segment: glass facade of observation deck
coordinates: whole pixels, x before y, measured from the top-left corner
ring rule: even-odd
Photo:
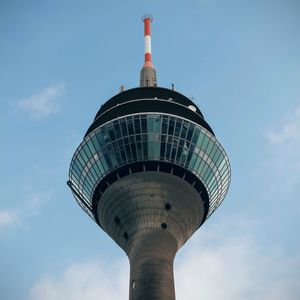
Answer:
[[[229,187],[230,175],[230,166],[227,156],[222,147],[215,137],[204,128],[195,123],[177,116],[159,113],[140,113],[115,119],[97,128],[88,135],[78,147],[73,157],[70,168],[70,180],[73,190],[77,193],[76,199],[85,210],[92,218],[91,209],[89,212],[84,206],[91,207],[94,192],[99,182],[109,173],[118,168],[133,163],[147,161],[160,161],[172,163],[190,171],[199,178],[206,188],[209,196],[209,209],[207,217],[209,217],[220,204],[224,198]],[[82,205],[81,201],[86,203]]]

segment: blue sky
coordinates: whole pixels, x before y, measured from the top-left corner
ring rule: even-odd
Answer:
[[[152,35],[153,60],[157,70],[159,86],[170,87],[173,82],[179,92],[194,98],[228,154],[232,168],[232,181],[229,193],[223,204],[180,251],[175,261],[175,280],[177,299],[225,299],[235,300],[240,299],[295,300],[300,298],[300,237],[300,83],[300,2],[296,0],[248,1],[193,0],[189,1],[86,1],[81,3],[72,1],[11,1],[0,2],[0,131],[2,142],[1,152],[0,219],[0,299],[11,300],[127,299],[129,266],[124,253],[79,208],[66,184],[71,157],[101,104],[117,93],[122,83],[128,88],[137,87],[143,60],[143,28],[141,17],[144,12],[153,14]]]

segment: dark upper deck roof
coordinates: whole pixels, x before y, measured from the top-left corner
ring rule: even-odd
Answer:
[[[103,104],[97,113],[93,122],[87,131],[85,135],[86,136],[92,131],[106,122],[117,117],[140,112],[157,112],[173,114],[184,117],[201,125],[214,135],[213,131],[209,125],[204,119],[203,115],[195,103],[183,95],[173,90],[159,87],[138,87],[140,88],[135,88],[119,93]],[[188,107],[193,106],[194,111]]]
[[[167,100],[171,100],[182,105],[187,106],[191,105],[195,107],[198,114],[203,118],[203,115],[195,103],[185,96],[181,94],[176,91],[170,89],[159,87],[139,87],[137,88],[129,89],[114,96],[102,105],[100,109],[95,116],[95,120],[102,114],[107,110],[119,104],[130,101],[140,99],[153,99],[155,98]]]

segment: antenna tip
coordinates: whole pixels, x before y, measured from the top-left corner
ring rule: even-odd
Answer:
[[[142,19],[143,23],[146,19],[150,19],[150,22],[154,21],[153,20],[153,16],[150,14],[144,14],[142,17]]]

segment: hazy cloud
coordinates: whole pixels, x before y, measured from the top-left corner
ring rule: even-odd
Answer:
[[[266,249],[259,247],[259,243],[255,239],[244,232],[242,225],[240,233],[232,233],[232,224],[218,225],[213,228],[204,230],[187,245],[188,250],[179,254],[175,266],[175,279],[177,299],[182,300],[216,300],[223,299],[238,300],[242,299],[257,300],[279,300],[284,299],[295,300],[299,299],[300,289],[298,282],[300,274],[300,263],[299,258],[288,258],[278,249],[274,248]],[[59,275],[55,274],[42,278],[35,284],[30,292],[29,300],[37,300],[41,299],[48,300],[76,300],[83,299],[87,300],[100,299],[118,300],[128,298],[128,276],[129,268],[128,263],[125,258],[120,262],[109,266],[100,261],[86,262],[72,265],[68,267]]]
[[[127,270],[128,268],[125,259],[123,261],[110,265],[104,263],[100,261],[91,261],[69,265],[59,276],[50,276],[42,278],[32,289],[30,293],[29,299],[36,300],[82,300],[107,299],[111,300],[118,299],[124,299],[128,298],[128,291],[127,293],[129,279]]]
[[[240,228],[240,232],[235,234],[231,234],[233,228],[232,224],[227,224],[218,229],[219,224],[215,224],[214,229],[199,231],[199,238],[193,240],[187,251],[178,262],[175,274],[177,290],[177,298],[183,300],[187,299],[192,300],[206,299],[211,300],[227,299],[234,300],[246,299],[253,300],[279,300],[283,299],[296,300],[300,293],[300,288],[296,280],[300,275],[300,258],[287,258],[277,246],[272,245],[267,249],[261,247],[259,242],[252,236],[245,234],[244,228]]]
[[[281,144],[285,145],[290,143],[300,145],[300,137],[299,133],[300,125],[300,106],[295,109],[296,110],[283,120],[276,130],[274,129],[268,132],[268,138],[271,143],[279,145]]]
[[[6,228],[12,227],[18,224],[19,222],[19,218],[16,212],[7,210],[0,210],[0,231],[3,229],[8,229]]]
[[[27,98],[21,99],[17,102],[17,107],[27,112],[32,118],[37,119],[41,119],[46,117],[59,111],[61,107],[61,103],[59,101],[59,97],[65,93],[65,87],[64,83],[59,83],[59,84],[48,87],[37,93],[32,95],[32,96]]]
[[[24,209],[24,213],[28,215],[30,215],[35,214],[33,215],[39,214],[40,211],[42,206],[51,198],[53,193],[49,190],[50,191],[44,191],[43,193],[39,192],[31,192],[26,198],[26,209]]]
[[[295,186],[295,184],[300,184],[300,113],[300,106],[297,106],[294,111],[284,118],[270,130],[266,133],[268,144],[268,151],[265,153],[266,157],[266,166],[273,171],[269,173],[273,179],[280,180],[281,184],[290,187],[288,188]]]
[[[21,228],[27,223],[29,218],[35,215],[39,214],[42,207],[48,200],[52,195],[52,191],[46,191],[42,193],[37,192],[25,194],[23,201],[21,201],[17,209],[12,210],[10,209],[0,209],[0,233],[4,234],[4,230],[16,228],[16,227]]]

